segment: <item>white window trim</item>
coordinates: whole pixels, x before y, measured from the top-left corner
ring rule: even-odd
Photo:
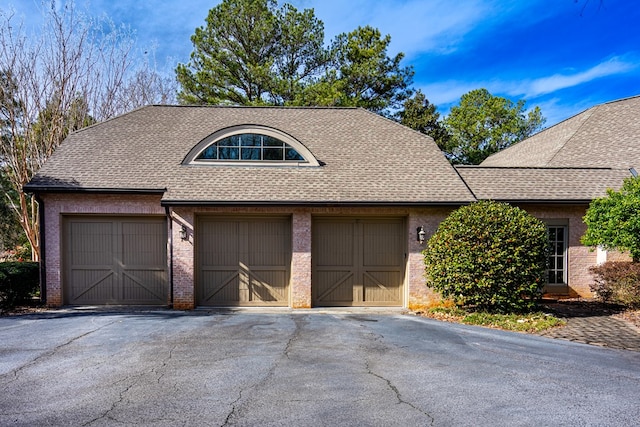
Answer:
[[[546,223],[547,229],[550,227],[563,227],[565,235],[563,251],[563,283],[549,283],[547,278],[547,286],[567,286],[568,284],[569,276],[568,278],[569,273],[568,269],[569,265],[568,259],[569,253],[568,254],[570,244],[569,239],[569,223],[568,219],[547,219],[543,221]]]
[[[308,148],[294,138],[287,134],[276,129],[263,126],[253,125],[240,125],[222,129],[206,137],[191,149],[182,162],[183,165],[218,165],[231,166],[235,165],[242,166],[277,166],[300,167],[308,167],[321,166],[318,161]],[[254,161],[232,160],[210,160],[198,159],[198,157],[205,149],[223,139],[234,135],[249,134],[247,133],[266,135],[282,141],[298,152],[306,161]]]

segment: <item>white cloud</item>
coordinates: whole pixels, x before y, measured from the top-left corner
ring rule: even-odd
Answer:
[[[599,78],[627,73],[636,69],[640,66],[637,61],[624,59],[624,57],[618,56],[604,61],[586,70],[563,74],[555,74],[534,79],[516,80],[471,80],[467,81],[455,80],[450,80],[419,86],[430,101],[439,106],[446,106],[450,104],[457,103],[462,95],[474,89],[485,88],[495,95],[503,95],[522,98],[531,99],[590,82]],[[631,54],[626,56],[630,58]]]
[[[399,1],[377,0],[353,0],[346,2],[342,0],[291,0],[292,4],[299,9],[314,8],[315,15],[324,22],[326,39],[331,39],[339,33],[351,31],[359,26],[371,25],[379,29],[384,34],[390,34],[392,38],[390,53],[404,52],[408,57],[427,52],[436,53],[446,53],[456,49],[457,44],[470,32],[481,27],[491,27],[530,5],[522,2],[487,0],[458,0],[454,3],[450,0],[407,0]]]
[[[627,61],[620,57],[614,57],[598,64],[586,70],[563,74],[556,74],[527,81],[512,84],[513,87],[504,92],[512,96],[523,95],[529,98],[551,93],[560,90],[576,86],[604,77],[626,73],[638,67],[639,64],[633,61]]]

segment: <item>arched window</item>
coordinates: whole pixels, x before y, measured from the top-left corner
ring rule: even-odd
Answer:
[[[188,164],[224,164],[235,163],[257,165],[319,166],[319,164],[315,158],[305,146],[288,135],[270,128],[253,126],[239,126],[229,129],[222,130],[211,135],[196,145],[190,152],[183,163]]]

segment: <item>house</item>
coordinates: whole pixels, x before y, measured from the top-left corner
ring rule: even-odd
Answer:
[[[148,106],[71,134],[25,188],[38,196],[42,212],[44,285],[47,304],[161,304],[184,310],[199,306],[244,305],[305,307],[320,306],[423,306],[432,297],[424,285],[424,270],[418,231],[422,226],[429,235],[454,207],[476,200],[430,138],[361,108],[317,108]]]
[[[139,304],[168,305],[180,310],[203,306],[280,306],[299,308],[326,306],[396,306],[419,310],[435,298],[425,284],[422,250],[439,223],[456,207],[482,199],[504,200],[519,205],[548,222],[555,249],[548,292],[566,295],[590,295],[588,268],[604,256],[578,244],[585,227],[581,219],[590,200],[605,194],[606,187],[619,187],[629,171],[622,155],[620,164],[608,164],[608,156],[601,156],[602,163],[585,161],[600,155],[582,155],[584,162],[573,155],[592,146],[608,154],[602,145],[618,146],[623,132],[638,134],[638,97],[593,108],[487,159],[480,167],[452,167],[431,138],[360,108],[298,108],[194,106],[148,106],[71,134],[24,189],[37,195],[41,208],[43,290],[48,305]],[[633,149],[631,137],[621,139]]]
[[[582,220],[592,199],[605,196],[607,188],[620,189],[625,178],[631,177],[630,168],[640,168],[640,95],[599,105],[585,111],[489,157],[480,166],[470,167],[460,166],[456,168],[477,199],[489,199],[508,202],[522,207],[535,216],[547,222],[553,242],[547,292],[551,294],[578,296],[592,296],[588,285],[594,281],[587,269],[592,266],[610,259],[620,259],[624,254],[606,252],[599,249],[594,251],[581,245],[580,240],[587,228]]]

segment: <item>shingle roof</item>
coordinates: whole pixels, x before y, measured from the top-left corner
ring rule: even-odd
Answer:
[[[458,166],[457,170],[478,199],[514,202],[587,202],[595,198],[605,196],[607,188],[619,189],[624,179],[631,176],[628,170],[620,169],[590,168],[519,168],[472,166]]]
[[[602,167],[618,169],[626,169],[634,167],[640,170],[640,95],[595,106],[581,113],[489,157],[483,162],[481,166],[534,167]]]
[[[419,204],[468,202],[474,200],[469,190],[446,160],[432,139],[389,120],[362,109],[343,108],[214,107],[210,106],[148,106],[71,134],[56,151],[25,189],[33,191],[164,191],[163,202],[168,203],[293,203]],[[324,165],[319,167],[284,167],[225,165],[198,166],[182,164],[184,158],[194,145],[218,130],[236,125],[259,125],[274,128],[286,133],[306,146]]]

